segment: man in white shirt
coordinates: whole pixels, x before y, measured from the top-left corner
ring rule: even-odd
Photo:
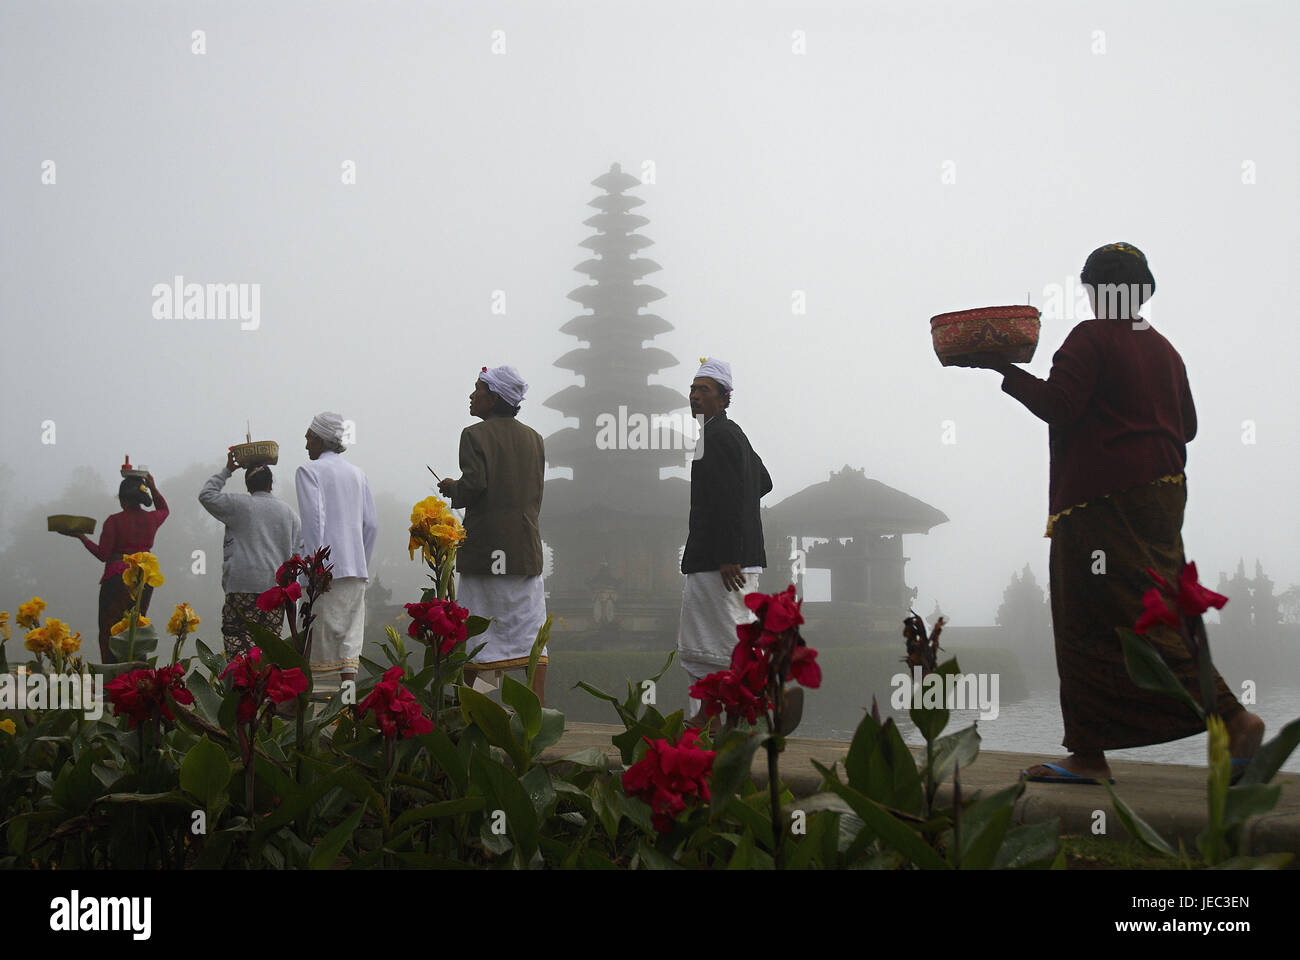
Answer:
[[[275,585],[275,575],[280,565],[293,554],[302,552],[300,523],[292,508],[271,494],[273,479],[270,467],[263,465],[250,468],[245,479],[248,495],[226,493],[221,489],[239,467],[232,452],[228,452],[226,466],[207,481],[198,496],[199,501],[210,514],[225,524],[222,583],[225,599],[222,612],[222,631],[226,657],[231,660],[249,651],[254,644],[244,620],[251,621],[279,635],[283,621],[283,606],[270,611],[261,610],[256,603],[258,596]]]
[[[323,692],[338,689],[342,684],[355,680],[364,637],[364,597],[377,530],[375,505],[366,475],[357,467],[343,460],[343,420],[337,413],[324,412],[314,418],[304,437],[311,462],[299,468],[295,477],[305,556],[310,555],[323,546],[329,546],[333,575],[329,591],[315,601],[312,635],[311,665],[316,689]]]

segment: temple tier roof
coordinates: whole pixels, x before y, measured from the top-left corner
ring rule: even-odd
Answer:
[[[629,313],[625,314],[581,314],[574,317],[560,328],[561,332],[582,340],[591,341],[615,331],[624,336],[638,340],[651,339],[659,334],[671,331],[674,327],[661,317],[654,314]]]
[[[865,476],[865,469],[854,469],[846,466],[840,471],[831,473],[827,481],[811,485],[763,511],[764,529],[801,536],[833,539],[858,535],[888,535],[910,533],[928,533],[931,528],[948,521],[946,514],[920,500]]]
[[[598,313],[605,312],[626,312],[663,298],[666,294],[662,291],[647,284],[624,283],[616,286],[605,282],[600,282],[596,284],[581,286],[568,293],[567,297]]]
[[[570,351],[553,363],[558,368],[571,370],[581,375],[592,376],[611,369],[611,362],[620,357],[621,352],[604,349],[581,347]],[[651,373],[677,366],[678,362],[674,356],[666,351],[655,347],[644,347],[635,369]],[[634,343],[630,345],[635,349],[640,345]]]
[[[604,385],[589,384],[585,386],[572,385],[554,394],[544,402],[544,406],[560,411],[567,417],[594,416],[601,413],[617,414],[620,406],[626,406],[629,411],[649,415],[688,410],[689,403],[682,393],[662,385],[624,382]]]

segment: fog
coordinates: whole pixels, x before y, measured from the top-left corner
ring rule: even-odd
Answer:
[[[1045,378],[1053,352],[1079,320],[1077,273],[1093,247],[1123,239],[1145,250],[1159,287],[1146,315],[1184,356],[1201,426],[1188,451],[1187,553],[1212,587],[1219,572],[1259,561],[1280,591],[1300,581],[1296,359],[1300,330],[1284,308],[1299,249],[1296,4],[956,3],[514,3],[0,5],[0,320],[3,324],[0,541],[8,550],[1,609],[13,609],[30,585],[18,563],[60,571],[34,587],[90,637],[100,565],[81,548],[38,527],[52,502],[102,520],[113,511],[122,454],[150,466],[175,513],[157,547],[179,577],[165,604],[188,598],[213,618],[220,607],[220,527],[197,507],[198,487],[246,432],[281,443],[276,490],[293,505],[292,471],[307,459],[301,438],[314,413],[334,409],[356,427],[347,458],[365,470],[382,505],[377,567],[396,604],[414,599],[424,572],[406,557],[405,513],[434,486],[426,467],[455,477],[458,438],[479,367],[512,363],[531,384],[519,418],[545,436],[572,424],[541,401],[580,380],[552,362],[579,344],[558,328],[583,309],[565,296],[581,283],[594,179],[616,162],[636,177],[661,299],[650,308],[675,327],[653,341],[681,362],[650,380],[685,391],[703,354],[730,360],[737,382],[731,411],[772,473],[771,505],[848,464],[947,513],[949,522],[903,541],[919,613],[940,605],[956,626],[991,625],[1009,579],[1026,565],[1046,585],[1047,431],[985,371],[940,367],[927,320],[940,312],[1027,300],[1044,311],[1040,348],[1027,369]],[[184,283],[257,285],[256,318],[169,319],[154,288]],[[208,575],[184,574],[196,549],[208,552]]]

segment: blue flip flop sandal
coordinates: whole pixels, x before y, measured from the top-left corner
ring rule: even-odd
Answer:
[[[1057,775],[1029,775],[1027,769],[1021,771],[1021,777],[1030,782],[1083,784],[1100,785],[1102,781],[1098,778],[1084,776],[1073,773],[1058,765],[1053,763],[1044,762],[1037,765],[1055,771]],[[1109,777],[1105,781],[1113,785],[1116,779]]]

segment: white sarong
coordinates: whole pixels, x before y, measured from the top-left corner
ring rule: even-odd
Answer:
[[[744,596],[757,590],[761,567],[747,567],[742,570],[746,578],[743,590],[727,591],[718,570],[687,574],[685,578],[678,641],[678,660],[692,678],[699,679],[730,666],[732,653],[738,641],[736,626],[754,621],[755,615],[745,605]],[[698,710],[699,701],[691,699],[691,716]]]
[[[467,653],[483,642],[487,644],[473,660],[477,663],[493,663],[528,657],[539,631],[547,618],[543,576],[477,574],[461,573],[458,577],[456,602],[471,614],[493,619],[487,631],[467,640]],[[542,656],[548,655],[544,647]]]
[[[364,597],[368,581],[360,578],[335,578],[331,582],[329,590],[316,600],[313,611],[311,662],[314,689],[319,692],[329,692],[340,688],[340,673],[357,673],[364,639],[364,622],[365,618]]]

